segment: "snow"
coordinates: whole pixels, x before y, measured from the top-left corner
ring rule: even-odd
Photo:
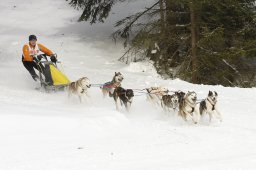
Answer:
[[[75,23],[81,12],[71,9],[66,1],[60,0],[22,0],[1,0],[0,5],[1,9],[0,14],[0,105],[0,170],[79,170],[83,169],[108,170],[120,170],[193,169],[237,169],[256,169],[256,149],[255,145],[256,137],[256,108],[255,104],[256,96],[256,89],[231,88],[219,86],[195,85],[179,80],[162,80],[148,62],[124,64],[117,61],[124,51],[121,43],[115,44],[105,35],[112,32],[111,19],[105,25],[91,26],[87,23]],[[121,71],[125,77],[123,84],[124,88],[143,88],[157,85],[166,86],[171,90],[196,91],[199,99],[205,98],[209,90],[216,90],[219,94],[219,108],[225,120],[221,123],[216,120],[209,125],[207,116],[200,124],[195,125],[190,122],[184,122],[176,116],[164,114],[161,108],[154,107],[147,102],[144,95],[135,97],[130,113],[116,111],[112,99],[103,99],[99,88],[90,89],[91,99],[81,104],[76,96],[68,100],[66,92],[50,93],[45,93],[34,90],[37,85],[32,79],[21,63],[21,50],[30,33],[38,35],[39,41],[57,53],[62,63],[60,67],[71,80],[76,80],[83,76],[88,76],[93,84],[104,83],[111,80],[115,71]],[[127,8],[126,4],[122,7]],[[115,18],[116,14],[111,18]]]

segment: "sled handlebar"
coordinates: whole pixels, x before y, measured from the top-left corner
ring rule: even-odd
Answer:
[[[55,63],[51,61],[41,61],[39,62],[45,64],[50,63]],[[61,61],[57,61],[56,63],[61,63]]]
[[[52,56],[48,56],[48,55],[44,53],[42,54],[37,54],[33,56],[38,58],[39,56],[42,60],[43,57],[46,61],[48,61],[47,56],[50,57]],[[54,55],[57,59],[57,54],[55,54]]]
[[[44,53],[42,54],[34,55],[34,57],[39,58],[37,57],[41,58],[39,59],[41,63],[52,62],[50,61],[49,61],[47,57],[48,55]],[[62,63],[60,61],[56,61],[58,62],[54,62],[57,63]],[[41,59],[44,59],[46,61],[41,61]],[[52,63],[54,63],[53,61]]]

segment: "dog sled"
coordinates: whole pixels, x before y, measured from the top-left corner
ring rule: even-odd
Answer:
[[[40,54],[41,56],[44,60],[42,60],[37,63],[39,71],[39,75],[40,87],[36,89],[41,90],[43,90],[47,92],[56,91],[63,91],[66,86],[70,83],[70,81],[58,68],[57,63],[61,63],[60,62],[56,62],[56,63],[53,62],[48,60],[46,54]]]

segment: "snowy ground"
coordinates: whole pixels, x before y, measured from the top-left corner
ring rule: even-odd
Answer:
[[[115,44],[104,34],[113,31],[109,24],[90,27],[88,23],[76,23],[79,13],[68,6],[67,2],[63,0],[22,0],[0,0],[0,36],[0,137],[0,170],[80,170],[85,169],[110,170],[203,169],[256,169],[256,108],[255,104],[256,96],[256,89],[225,88],[221,86],[214,86],[194,85],[178,80],[161,80],[148,64],[132,64],[128,66],[116,61],[123,51],[121,44]],[[112,99],[103,100],[99,88],[90,89],[91,101],[81,104],[75,96],[68,101],[66,93],[44,93],[34,90],[35,84],[21,63],[21,50],[29,34],[36,34],[41,42],[58,54],[62,63],[61,68],[72,81],[87,75],[93,83],[103,83],[111,79],[115,71],[121,71],[125,77],[123,85],[126,88],[143,88],[158,85],[166,86],[171,90],[196,91],[200,99],[205,98],[209,90],[216,90],[219,94],[219,106],[224,118],[222,123],[215,121],[210,125],[205,119],[198,125],[184,122],[175,116],[166,117],[160,108],[156,108],[147,103],[144,96],[136,96],[130,113],[116,111]],[[127,9],[130,4],[124,4],[119,8]]]

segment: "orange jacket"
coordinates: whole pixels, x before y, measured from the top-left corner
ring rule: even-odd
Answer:
[[[30,57],[29,47],[30,46],[30,48],[33,48],[31,45],[25,44],[23,47],[23,61],[33,61],[33,57],[31,55]],[[48,55],[49,56],[53,55],[53,52],[47,48],[43,45],[41,44],[37,44],[40,51]]]

